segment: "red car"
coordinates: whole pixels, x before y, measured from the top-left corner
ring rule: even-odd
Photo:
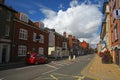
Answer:
[[[48,58],[43,55],[35,53],[29,53],[31,54],[27,54],[25,58],[25,62],[28,64],[34,64],[47,63],[48,59]]]

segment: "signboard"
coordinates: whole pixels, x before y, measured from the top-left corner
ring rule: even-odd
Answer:
[[[114,16],[116,19],[120,19],[120,9],[116,10],[118,9],[114,10]]]

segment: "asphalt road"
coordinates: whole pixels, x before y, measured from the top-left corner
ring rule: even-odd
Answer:
[[[5,70],[0,71],[0,80],[92,80],[92,79],[85,77],[87,76],[81,75],[81,71],[87,66],[89,62],[93,59],[94,55],[95,54],[89,54],[91,55],[86,55],[77,57],[74,61],[70,61],[67,59],[63,60],[51,61],[51,62],[47,64],[33,65],[20,67],[11,69]]]

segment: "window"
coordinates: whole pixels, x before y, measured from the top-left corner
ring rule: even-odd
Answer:
[[[29,17],[28,19],[28,15],[24,13],[20,13],[20,20],[28,23]]]
[[[18,56],[26,56],[27,50],[27,46],[21,45],[19,45],[18,48]]]
[[[106,8],[106,13],[109,13],[110,12],[109,8],[109,5],[107,5]]]
[[[118,28],[117,23],[114,28],[114,29],[115,41],[118,40]]]
[[[44,43],[44,36],[42,35],[40,35],[40,40],[39,41],[40,43]]]
[[[28,35],[28,31],[24,29],[20,29],[19,34],[19,39],[27,40]]]
[[[7,11],[7,21],[11,21],[11,12],[9,11]]]
[[[36,42],[36,38],[37,34],[35,33],[33,33],[33,41]]]
[[[10,32],[10,27],[11,26],[7,25],[5,27],[5,36],[9,36]]]
[[[39,54],[44,54],[44,48],[43,47],[39,47]]]

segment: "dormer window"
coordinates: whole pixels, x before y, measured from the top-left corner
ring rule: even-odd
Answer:
[[[20,20],[26,22],[27,24],[29,19],[28,15],[24,13],[20,13]]]

